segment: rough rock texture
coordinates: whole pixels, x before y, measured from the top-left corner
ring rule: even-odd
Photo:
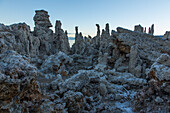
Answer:
[[[5,26],[4,24],[0,24],[0,53],[1,53],[7,50],[14,50],[14,46],[16,46],[16,42],[15,37],[10,31],[10,27]]]
[[[78,26],[76,26],[75,29],[76,33],[75,34],[75,42],[72,47],[72,53],[77,54],[83,54],[84,51],[83,51],[86,46],[85,45],[83,37],[81,31],[79,34],[78,30]]]
[[[66,76],[70,73],[67,71],[69,71],[68,67],[70,66],[68,65],[71,65],[73,61],[73,59],[68,56],[64,53],[62,52],[57,53],[59,54],[52,55],[47,58],[41,66],[41,72],[45,73],[46,74],[51,73],[56,74],[60,74],[64,76]]]
[[[47,28],[52,27],[52,25],[49,19],[49,16],[47,11],[43,10],[36,10],[35,13],[36,11],[36,15],[34,17],[35,26],[38,27],[42,27]]]
[[[76,33],[75,34],[75,42],[72,47],[71,50],[72,51],[71,54],[77,54],[85,56],[95,56],[96,55],[98,51],[92,46],[91,47],[92,42],[90,38],[88,37],[83,37],[81,31],[79,34],[78,30],[78,26],[76,26],[75,29]]]
[[[70,50],[70,48],[68,40],[67,31],[64,32],[62,28],[61,30],[61,25],[62,25],[60,21],[56,20],[55,30],[54,41],[53,43],[55,48],[58,50],[59,50],[66,53],[67,54],[69,54]]]
[[[162,54],[151,67],[150,72],[150,74],[155,74],[152,76],[154,76],[160,81],[169,81],[170,79],[170,67],[169,69],[170,65],[170,56],[167,54]]]
[[[2,24],[0,24],[0,45],[1,49],[0,52],[3,52],[7,50],[14,50],[21,54],[21,55],[25,55],[33,57],[35,57],[47,55],[54,54],[60,51],[62,51],[66,53],[67,54],[69,54],[70,50],[69,44],[68,41],[67,32],[64,32],[62,28],[61,30],[61,23],[60,21],[56,21],[56,31],[54,34],[53,31],[48,27],[52,27],[51,23],[50,22],[48,12],[43,10],[37,10],[35,15],[34,18],[35,25],[34,30],[35,31],[31,32],[30,28],[27,24],[23,23],[15,24],[8,26],[6,26]]]
[[[52,49],[53,37],[53,32],[50,28],[49,30],[49,27],[52,27],[51,22],[50,23],[48,12],[47,12],[43,10],[37,10],[35,15],[34,18],[35,25],[34,30],[34,36],[37,36],[38,37],[40,41],[40,45],[39,46],[40,50],[39,51],[40,55],[49,54],[49,55],[53,53],[54,53],[54,49]]]
[[[138,48],[140,48],[139,55],[141,58],[146,59],[153,62],[164,52],[170,53],[169,44],[170,46],[170,41],[160,38],[154,38],[153,36],[143,33],[145,34],[141,33],[133,32],[132,31],[121,28],[118,28],[118,30],[120,33],[118,37],[117,37],[119,41],[121,41],[123,45],[130,46],[132,46],[138,44]]]
[[[38,49],[37,45],[39,41],[40,40],[36,38],[31,34],[30,27],[24,23],[18,23],[20,24],[15,24],[8,26],[6,26],[2,24],[0,25],[1,27],[0,32],[1,30],[0,34],[1,40],[0,38],[1,52],[3,52],[7,50],[14,50],[23,55],[33,56],[37,54],[38,54],[38,50],[36,49]]]
[[[98,64],[96,67],[93,65],[93,68],[103,72],[111,68],[115,68],[115,72],[112,72],[114,76],[110,76],[110,75],[107,76],[110,83],[118,84],[122,83],[123,84],[127,84],[128,88],[137,85],[138,88],[147,85],[148,83],[146,79],[148,79],[148,71],[150,67],[153,70],[157,69],[156,70],[158,71],[155,76],[159,76],[158,78],[164,76],[162,75],[166,75],[166,79],[162,79],[165,80],[170,77],[168,76],[170,71],[169,67],[161,66],[162,67],[160,70],[156,63],[154,63],[161,54],[164,53],[170,54],[170,41],[166,38],[157,37],[153,36],[154,30],[154,25],[151,26],[149,35],[147,34],[142,30],[141,26],[137,26],[136,30],[135,31],[133,31],[126,29],[118,27],[117,32],[113,30],[110,36],[109,31],[109,26],[107,23],[105,30],[102,30],[102,34],[100,35],[99,36],[100,31],[100,27],[97,23],[97,35],[93,38],[91,40],[91,45],[89,45],[97,50],[98,50],[97,60],[94,55],[93,57],[93,64]],[[100,95],[104,95],[109,91],[105,90],[108,89],[102,84],[100,84],[101,88],[103,88],[103,93]],[[75,45],[78,44],[83,48],[84,46],[80,43],[85,43],[84,40],[79,40],[79,43],[75,42]],[[161,98],[157,97],[156,100],[158,102],[162,102]],[[100,39],[99,44],[97,43],[99,38]],[[164,84],[166,87],[170,87],[166,84]],[[81,55],[85,56],[88,54],[82,54]],[[76,48],[81,51],[82,49]],[[168,88],[165,88],[168,92]],[[161,70],[163,69],[164,71]]]
[[[135,110],[145,112],[169,112],[170,106],[169,108],[170,98],[170,78],[170,56],[167,54],[162,54],[155,62],[151,67],[148,74],[149,79],[148,84],[147,86],[143,88],[140,92],[138,92],[135,99],[136,99],[135,106]]]
[[[1,54],[0,55],[0,98],[1,102],[0,107],[0,112],[32,112],[36,109],[34,108],[38,108],[38,102],[42,97],[42,95],[38,89],[38,86],[35,80],[35,76],[37,76],[37,68],[31,65],[26,57],[20,55],[14,51],[7,51]],[[29,107],[32,106],[31,108]]]
[[[38,54],[38,50],[36,49],[38,49],[37,45],[39,42],[39,40],[31,34],[30,27],[24,23],[19,23],[21,24],[14,24],[10,26],[13,33],[14,33],[16,42],[15,50],[19,53],[23,55],[34,56],[36,54]]]
[[[150,26],[148,35],[141,25],[136,25],[134,31],[119,27],[115,30],[110,31],[108,22],[104,29],[100,30],[100,25],[96,23],[97,33],[95,37],[83,37],[82,33],[78,31],[78,27],[75,27],[75,42],[71,49],[68,40],[67,31],[62,30],[62,22],[56,19],[55,28],[55,33],[49,28],[53,26],[50,21],[48,12],[44,10],[37,10],[35,13],[34,20],[35,24],[34,31],[31,31],[29,26],[24,23],[15,24],[8,26],[0,23],[0,112],[7,112],[16,113],[20,112],[61,113],[81,113],[79,112],[88,113],[86,112],[95,113],[126,112],[130,113],[135,112],[168,112],[170,102],[169,98],[170,88],[170,48],[169,31],[163,36],[154,36],[154,25]]]
[[[55,33],[50,29],[48,28],[52,27],[51,22],[50,23],[48,12],[47,12],[43,10],[37,10],[35,15],[34,18],[35,25],[34,30],[34,36],[38,37],[40,41],[38,44],[39,46],[39,55],[49,55],[54,54],[60,51],[62,51],[68,54],[70,51],[70,49],[68,41],[67,33],[64,32],[62,28],[61,30],[61,22],[57,20],[56,23],[55,29]]]
[[[139,50],[138,51],[138,46],[136,45],[132,46],[131,46],[129,58],[129,72],[139,77],[141,76],[142,66],[142,62],[139,56],[138,52]]]

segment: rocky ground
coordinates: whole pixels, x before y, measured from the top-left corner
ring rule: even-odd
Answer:
[[[35,23],[34,31],[31,31],[29,26],[25,23],[14,24],[6,27],[4,24],[0,24],[0,113],[50,113],[120,113],[137,113],[139,112],[166,113],[170,112],[170,32],[166,32],[163,37],[158,37],[154,36],[154,24],[149,29],[149,33],[146,33],[146,27],[145,29],[140,25],[135,26],[134,31],[119,27],[115,30],[109,31],[109,24],[106,24],[106,28],[100,32],[100,28],[99,24],[96,24],[97,30],[97,35],[94,37],[83,37],[81,32],[78,31],[78,26],[75,27],[75,42],[71,49],[68,40],[67,31],[65,31],[61,28],[62,24],[59,20],[56,20],[55,31],[54,33],[50,28],[52,25],[49,19],[48,12],[43,10],[37,10],[33,19]]]

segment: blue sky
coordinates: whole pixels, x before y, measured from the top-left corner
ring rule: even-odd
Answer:
[[[43,9],[48,11],[50,16],[50,20],[53,25],[53,30],[55,25],[55,20],[61,20],[63,29],[68,30],[69,33],[74,33],[74,27],[79,25],[79,30],[85,35],[91,34],[93,37],[96,33],[96,28],[95,24],[98,23],[100,24],[101,28],[104,28],[106,23],[110,23],[110,29],[115,29],[119,26],[134,30],[134,25],[140,24],[148,28],[151,24],[155,24],[155,35],[163,35],[166,31],[170,31],[170,0],[0,0],[0,23],[5,23],[3,24],[9,25],[14,23],[25,22],[31,27],[31,30],[33,30],[34,24],[33,17],[35,13],[35,10],[39,9]]]

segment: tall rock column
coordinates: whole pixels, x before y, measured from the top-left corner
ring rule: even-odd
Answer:
[[[34,31],[34,36],[37,36],[39,38],[40,42],[40,48],[39,46],[40,50],[39,49],[40,56],[41,54],[45,55],[49,55],[53,53],[53,50],[51,46],[52,46],[53,40],[53,31],[50,29],[48,28],[52,27],[52,25],[49,19],[49,16],[47,11],[43,10],[36,10],[35,13],[36,13],[33,19],[34,19],[35,24]]]
[[[109,24],[107,23],[105,28],[106,32],[106,34],[109,34],[110,36]]]
[[[97,30],[97,36],[100,36],[100,28],[99,24],[96,24]]]
[[[106,50],[108,49],[106,49],[108,45],[110,36],[109,24],[107,22],[105,29],[105,31],[103,28],[100,40],[100,46],[99,51],[103,53],[108,51]]]
[[[69,54],[70,50],[70,48],[68,40],[67,31],[65,33],[64,30],[61,28],[62,24],[59,20],[56,20],[55,30],[54,41],[53,43],[55,44],[53,45],[56,49],[56,51],[61,51],[67,54]]]
[[[79,54],[83,53],[83,49],[85,46],[84,40],[81,32],[79,34],[78,31],[78,26],[75,27],[75,33],[76,31],[75,36],[75,42],[72,47],[72,53],[76,54],[74,53]]]
[[[145,26],[144,33],[146,33],[146,28]]]
[[[55,28],[55,32],[56,34],[59,33],[59,32],[61,29],[62,24],[61,21],[57,20],[56,21]]]
[[[93,39],[92,37],[92,41],[96,48],[99,48],[100,44],[100,28],[99,24],[96,24],[97,30],[97,34]]]
[[[153,36],[154,32],[154,24],[152,24],[151,29],[151,33]]]
[[[154,25],[153,23],[151,27],[149,27],[149,34],[153,35],[154,33]]]
[[[130,54],[129,59],[130,57],[129,64],[129,72],[133,74],[137,77],[140,77],[141,76],[142,66],[141,67],[142,62],[139,56],[138,51],[138,46],[136,45],[132,46],[131,45]]]
[[[34,19],[35,25],[35,29],[39,27],[48,28],[52,27],[52,25],[49,19],[49,16],[47,11],[43,10],[36,10],[35,13],[36,13],[33,19]]]

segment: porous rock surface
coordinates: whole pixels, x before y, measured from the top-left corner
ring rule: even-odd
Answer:
[[[170,102],[169,98],[170,100],[170,56],[167,54],[162,54],[154,63],[151,67],[148,73],[148,85],[145,87],[140,91],[136,94],[135,99],[135,109],[136,111],[151,112],[169,112],[170,107],[169,106]]]
[[[0,107],[0,112],[29,112],[33,111],[37,108],[38,110],[38,103],[42,96],[41,92],[39,91],[37,82],[35,80],[35,76],[37,76],[37,68],[29,63],[29,59],[19,54],[14,51],[7,51],[0,54],[0,83],[1,81],[0,88],[0,98],[1,102]]]
[[[115,30],[110,30],[109,25],[107,22],[105,29],[100,30],[100,25],[96,23],[97,31],[96,36],[83,37],[82,33],[78,31],[78,26],[75,27],[75,42],[71,49],[68,40],[68,33],[61,28],[62,24],[60,20],[56,20],[55,29],[55,33],[49,28],[53,26],[50,21],[48,12],[44,10],[36,10],[35,13],[34,20],[35,24],[34,31],[31,31],[29,26],[25,23],[14,24],[6,27],[4,24],[0,24],[0,112],[8,112],[12,113],[17,112],[22,112],[26,113],[31,112],[38,112],[43,113],[47,112],[58,113],[79,113],[83,112],[98,113],[141,112],[167,112],[169,108],[169,102],[170,84],[169,80],[170,76],[170,48],[169,31],[163,36],[154,36],[154,25],[150,26],[148,34],[141,25],[136,25],[134,31],[119,27]]]

